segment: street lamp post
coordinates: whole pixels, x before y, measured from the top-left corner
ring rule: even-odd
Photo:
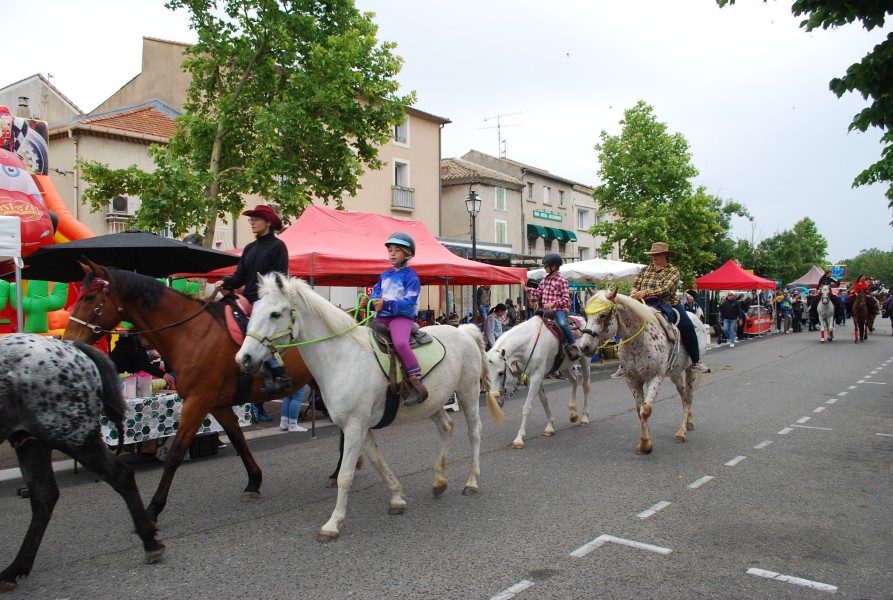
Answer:
[[[476,215],[480,212],[481,200],[476,191],[471,190],[465,200],[467,210],[471,217],[472,260],[476,261]],[[472,291],[472,304],[473,308],[472,312],[473,316],[478,314],[478,308],[476,304],[476,298],[477,286],[473,284]]]

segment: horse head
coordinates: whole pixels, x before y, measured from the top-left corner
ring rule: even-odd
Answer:
[[[297,312],[295,308],[295,289],[299,280],[290,280],[277,272],[265,275],[258,275],[259,287],[259,299],[253,306],[244,343],[235,358],[241,370],[251,373],[258,371],[265,360],[278,353],[277,344],[290,344],[298,333]]]
[[[821,287],[821,298],[823,302],[827,303],[830,299],[831,293],[830,287],[827,283]]]
[[[90,344],[97,342],[103,335],[116,327],[124,318],[120,302],[116,296],[109,271],[105,268],[85,258],[86,263],[78,261],[85,274],[76,303],[72,308],[69,322],[62,339]],[[115,308],[110,310],[107,304],[111,304]]]
[[[616,306],[615,301],[617,293],[616,288],[608,292],[600,291],[590,299],[584,310],[587,316],[586,327],[582,330],[584,334],[578,344],[583,355],[592,356],[605,341],[613,338],[617,335],[618,323],[615,317]]]

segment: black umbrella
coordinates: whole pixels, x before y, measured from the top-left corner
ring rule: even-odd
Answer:
[[[103,266],[113,266],[123,270],[129,270],[152,277],[164,277],[177,273],[204,273],[220,268],[235,265],[239,260],[238,256],[169,238],[138,231],[129,231],[78,240],[41,248],[24,258],[25,267],[22,271],[22,279],[68,282],[79,281],[85,276],[77,261],[85,257]]]

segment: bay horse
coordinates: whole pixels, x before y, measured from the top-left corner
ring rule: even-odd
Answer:
[[[255,373],[270,356],[273,348],[296,341],[301,345],[301,352],[325,399],[330,418],[343,432],[343,456],[337,479],[338,492],[334,512],[318,532],[317,541],[326,542],[338,537],[346,516],[346,504],[357,460],[362,450],[381,475],[390,495],[388,514],[402,514],[406,507],[401,484],[385,462],[370,428],[380,423],[386,409],[386,393],[389,381],[374,353],[369,329],[358,325],[352,317],[317,294],[305,281],[276,274],[260,277],[259,300],[255,303],[249,323],[249,333],[236,357],[239,367]],[[438,325],[421,328],[445,347],[445,356],[423,377],[430,396],[422,403],[398,408],[393,423],[399,424],[428,418],[435,424],[439,439],[439,454],[434,466],[433,493],[437,498],[447,489],[446,466],[454,424],[444,409],[455,391],[466,420],[471,454],[470,471],[462,493],[466,496],[479,491],[481,422],[479,412],[480,387],[486,383],[487,366],[482,335],[478,327],[468,324],[458,327]],[[494,398],[487,397],[491,416],[499,424],[503,413]]]
[[[125,405],[116,368],[101,351],[83,344],[66,342],[34,334],[11,334],[0,338],[0,444],[8,440],[15,450],[31,504],[32,518],[19,552],[13,562],[0,572],[0,594],[16,588],[18,578],[29,575],[59,495],[51,460],[52,449],[64,452],[104,479],[124,498],[138,534],[143,544],[146,562],[151,563],[162,557],[165,545],[156,539],[156,528],[142,502],[132,468],[116,458],[101,439],[100,412],[104,413],[117,429],[120,439],[124,434]]]
[[[564,352],[556,335],[545,326],[542,317],[536,316],[515,326],[500,336],[487,354],[489,377],[489,394],[498,398],[505,390],[505,385],[513,363],[521,366],[521,370],[526,376],[528,388],[526,399],[523,407],[521,424],[516,437],[511,444],[513,449],[523,449],[527,420],[532,409],[533,399],[538,396],[547,417],[547,424],[542,436],[553,437],[556,420],[552,415],[543,385],[546,375],[553,370],[557,355],[562,354],[557,370],[566,375],[571,385],[569,409],[569,421],[575,424],[579,418],[576,403],[578,381],[583,383],[583,406],[581,426],[589,427],[589,414],[591,355],[582,354],[577,361],[571,361]],[[573,367],[576,362],[580,367],[580,376],[575,373]],[[557,335],[564,335],[559,331]]]
[[[154,521],[165,507],[174,476],[206,415],[210,413],[218,421],[241,458],[248,475],[248,482],[242,494],[242,500],[259,499],[262,473],[251,452],[232,407],[236,404],[267,401],[278,397],[261,392],[261,380],[255,377],[246,397],[238,397],[239,370],[232,360],[239,348],[228,332],[223,303],[203,302],[165,285],[153,278],[132,272],[103,267],[89,261],[82,265],[85,273],[79,298],[71,310],[71,317],[62,339],[94,343],[103,335],[109,333],[124,319],[160,353],[176,377],[177,394],[184,400],[178,428],[165,462],[162,476],[147,510]],[[282,356],[295,390],[310,382],[311,376],[299,352],[292,350]]]
[[[587,325],[579,346],[584,354],[591,354],[618,335],[622,338],[618,354],[624,369],[626,384],[634,396],[641,429],[640,440],[635,448],[637,453],[650,454],[653,444],[648,422],[663,379],[668,376],[674,384],[682,401],[682,422],[676,433],[676,441],[686,442],[686,431],[694,429],[692,409],[693,392],[700,378],[690,369],[692,361],[679,342],[678,352],[674,359],[674,343],[668,335],[664,318],[657,310],[620,293],[615,289],[608,293],[599,291],[586,305]],[[688,313],[697,333],[701,356],[705,352],[709,333],[707,327],[692,313]]]
[[[856,294],[851,307],[851,314],[854,325],[854,343],[864,342],[868,338],[870,319],[870,308],[865,290]]]
[[[834,325],[835,307],[831,299],[830,285],[822,285],[820,298],[816,303],[816,309],[818,317],[818,323],[821,334],[821,343],[825,343],[827,333],[828,342],[833,342],[834,336]]]

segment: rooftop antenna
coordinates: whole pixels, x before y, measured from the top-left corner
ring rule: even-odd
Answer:
[[[498,141],[498,154],[500,158],[506,158],[506,149],[507,141],[502,138],[501,131],[501,127],[507,127],[518,126],[516,125],[502,125],[500,120],[504,117],[518,115],[522,113],[517,112],[516,113],[502,114],[492,117],[483,119],[485,122],[497,120],[497,125],[483,128],[481,129],[497,129]]]

